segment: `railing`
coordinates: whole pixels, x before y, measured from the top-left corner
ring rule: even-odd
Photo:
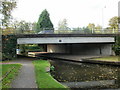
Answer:
[[[44,30],[37,33],[34,31],[36,30],[27,30],[20,32],[22,31],[13,31],[15,32],[11,31],[12,32],[9,31],[10,34],[17,34],[15,35],[19,34],[120,34],[120,28],[119,30],[117,29],[101,29],[103,30],[99,29],[101,30],[95,29],[93,30]],[[2,32],[5,33],[5,31]],[[7,31],[7,33],[8,33],[8,32]]]
[[[120,34],[120,30],[56,30],[55,29],[54,34]]]

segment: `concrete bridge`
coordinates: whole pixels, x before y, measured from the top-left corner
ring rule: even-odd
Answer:
[[[17,43],[20,44],[40,44],[45,46],[46,47],[46,51],[52,53],[63,53],[72,54],[89,55],[111,55],[113,54],[112,49],[112,45],[115,41],[114,37],[116,36],[113,34],[29,34],[27,35],[17,35]]]

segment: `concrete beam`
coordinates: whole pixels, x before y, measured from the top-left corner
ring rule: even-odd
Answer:
[[[114,43],[115,42],[114,37],[40,37],[38,38],[18,38],[17,41],[18,44],[58,44],[73,43]]]

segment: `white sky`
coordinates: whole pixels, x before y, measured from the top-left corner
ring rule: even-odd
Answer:
[[[118,16],[118,1],[120,1],[120,0],[18,0],[17,7],[12,13],[13,17],[18,20],[24,20],[30,22],[37,22],[39,17],[39,16],[44,9],[47,9],[50,15],[51,20],[54,25],[54,27],[58,27],[58,23],[60,20],[67,19],[68,26],[72,28],[73,27],[80,27],[87,26],[89,22],[90,23],[95,23],[96,25],[103,25],[105,28],[108,24],[108,22],[110,18],[114,16]],[[103,19],[102,16],[102,8],[103,10]],[[102,20],[104,21],[103,24],[102,24]],[[103,7],[107,6],[106,7],[106,8]]]

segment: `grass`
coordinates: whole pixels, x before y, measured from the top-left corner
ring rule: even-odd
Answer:
[[[15,61],[13,60],[6,60],[4,61],[0,61],[0,63],[8,63],[12,61]]]
[[[37,85],[38,83],[38,88],[42,88],[40,89],[45,88],[49,88],[50,89],[51,87],[51,90],[54,88],[58,88],[62,90],[65,89],[66,90],[70,90],[65,86],[64,86],[55,80],[50,74],[51,73],[46,72],[46,67],[50,67],[50,63],[48,61],[42,60],[35,60],[37,61],[33,61],[34,66],[35,66],[36,79]]]
[[[18,74],[18,72],[21,66],[21,64],[2,64],[0,68],[0,73],[3,73],[0,75],[0,78],[4,77],[6,75],[6,73],[10,72],[10,73],[7,75],[8,76],[3,79],[3,81],[2,81],[2,88],[11,88],[11,85],[10,84],[11,84],[11,82],[15,77]],[[15,67],[13,68],[13,67]],[[12,71],[11,70],[12,70]],[[11,71],[11,72],[10,71]]]
[[[91,60],[95,60],[106,61],[114,61],[115,62],[120,61],[120,56],[109,56],[107,57],[95,58]]]

